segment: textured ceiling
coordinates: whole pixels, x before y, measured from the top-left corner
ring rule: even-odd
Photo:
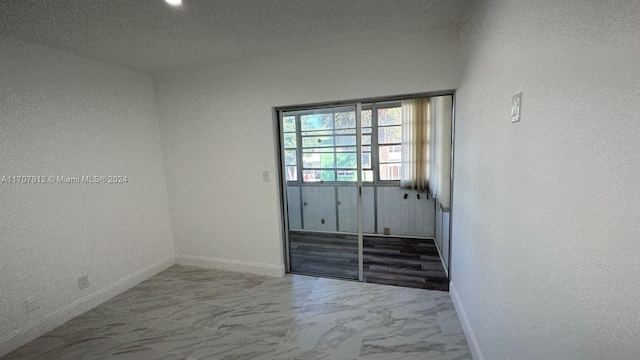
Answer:
[[[0,32],[25,41],[62,49],[80,55],[148,72],[160,72],[196,66],[359,41],[422,34],[431,29],[458,25],[468,4],[468,0],[185,0],[181,8],[173,8],[165,4],[163,0],[0,0]]]

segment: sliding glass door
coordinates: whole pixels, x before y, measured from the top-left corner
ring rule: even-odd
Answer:
[[[362,246],[360,196],[363,155],[360,105],[325,108],[319,108],[280,112],[281,146],[284,186],[286,190],[287,252],[289,271],[294,273],[362,280]],[[365,164],[370,157],[370,146],[364,154]]]
[[[375,101],[342,106],[298,108],[278,111],[285,216],[287,271],[295,273],[341,278],[395,285],[446,290],[449,281],[442,264],[448,265],[448,223],[450,167],[442,160],[451,159],[451,95]]]

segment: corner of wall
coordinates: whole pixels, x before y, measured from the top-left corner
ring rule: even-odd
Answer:
[[[250,273],[259,275],[275,277],[283,277],[285,273],[284,265],[275,265],[227,259],[200,256],[180,255],[176,255],[176,263],[180,265],[196,266],[200,267],[223,270]]]
[[[171,247],[174,257],[177,254],[176,249],[176,242],[174,222],[174,216],[170,205],[168,181],[166,176],[167,160],[165,153],[165,142],[162,129],[160,125],[160,117],[158,93],[158,83],[157,74],[151,74],[154,102],[154,114],[159,135],[160,149],[162,160],[162,170],[164,175],[164,188],[166,196],[168,213],[171,231],[170,235],[171,239]]]

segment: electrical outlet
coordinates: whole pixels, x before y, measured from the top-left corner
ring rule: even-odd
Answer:
[[[390,235],[390,228],[388,227],[384,227],[384,235]]]
[[[78,278],[78,285],[80,290],[82,290],[89,287],[90,286],[89,284],[88,275],[84,275]]]
[[[38,309],[39,305],[36,297],[35,296],[31,296],[24,301],[23,306],[24,312],[27,314],[32,312]]]
[[[262,178],[263,182],[269,182],[269,171],[263,171],[262,174]]]

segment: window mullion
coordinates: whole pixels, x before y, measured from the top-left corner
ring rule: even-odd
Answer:
[[[378,115],[377,106],[374,102],[372,105],[372,117],[371,145],[371,157],[373,177],[373,183],[378,184],[380,179],[379,172],[379,161],[378,138]]]
[[[333,121],[332,135],[333,139],[333,166],[334,180],[338,182],[337,161],[337,145],[336,124],[336,113],[332,113]]]
[[[297,169],[298,183],[303,184],[303,160],[302,162],[303,154],[302,150],[303,146],[302,144],[301,125],[301,118],[299,114],[295,115],[296,129],[296,147],[297,151],[296,158]]]

